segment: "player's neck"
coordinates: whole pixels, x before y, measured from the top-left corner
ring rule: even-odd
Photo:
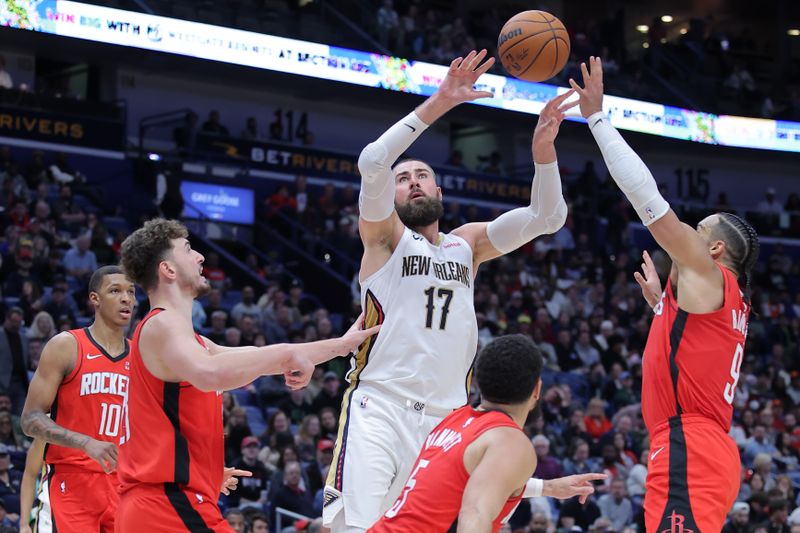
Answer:
[[[498,404],[484,400],[483,399],[477,409],[480,411],[497,411],[502,412],[510,416],[519,427],[523,428],[529,412],[529,410],[526,405],[518,405]]]
[[[167,309],[191,317],[194,296],[184,292],[175,284],[168,285],[163,283],[156,289],[148,294],[151,307],[151,309],[160,308]]]
[[[412,228],[411,229],[426,238],[431,244],[438,245],[439,243],[439,226],[437,221],[427,226]]]
[[[101,317],[97,316],[89,329],[92,338],[108,353],[114,355],[121,354],[125,349],[125,340],[124,329],[107,323]]]

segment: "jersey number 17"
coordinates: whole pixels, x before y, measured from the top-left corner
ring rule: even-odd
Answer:
[[[431,329],[433,325],[435,305],[434,294],[440,299],[444,298],[444,302],[442,306],[439,324],[439,329],[444,330],[446,326],[449,309],[453,297],[454,291],[451,289],[439,288],[437,292],[435,287],[431,286],[423,292],[427,296],[426,313],[426,328]]]

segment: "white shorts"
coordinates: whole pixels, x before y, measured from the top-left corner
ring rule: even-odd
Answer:
[[[421,402],[404,399],[387,393],[370,384],[361,383],[346,395],[336,443],[323,497],[323,525],[333,528],[331,533],[339,533],[342,526],[367,529],[373,525],[400,495],[426,437],[450,411],[425,407]],[[342,511],[345,517],[334,521]]]
[[[48,494],[48,481],[43,481],[40,486],[41,488],[40,492],[38,496],[39,500],[39,506],[34,510],[35,520],[35,528],[31,529],[36,533],[52,533],[52,516]]]

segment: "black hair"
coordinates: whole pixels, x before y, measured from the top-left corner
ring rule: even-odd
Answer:
[[[712,230],[712,234],[725,242],[727,253],[738,276],[745,279],[744,295],[746,300],[750,301],[752,271],[758,259],[760,248],[758,235],[754,228],[745,220],[734,214],[725,212],[718,213],[720,221]]]
[[[91,293],[93,292],[98,293],[106,276],[116,274],[124,274],[123,269],[117,265],[107,265],[99,268],[92,274],[88,286],[88,292]]]
[[[476,378],[483,400],[500,404],[521,404],[529,399],[541,377],[543,365],[543,358],[540,350],[528,336],[517,334],[498,337],[483,348],[478,356],[476,364]]]

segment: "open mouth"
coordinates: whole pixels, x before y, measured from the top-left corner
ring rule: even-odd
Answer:
[[[130,308],[124,308],[119,311],[119,313],[122,317],[127,319],[130,318],[132,313]]]
[[[424,193],[419,191],[416,191],[412,193],[410,198],[413,200],[418,198],[425,197],[425,195]]]

